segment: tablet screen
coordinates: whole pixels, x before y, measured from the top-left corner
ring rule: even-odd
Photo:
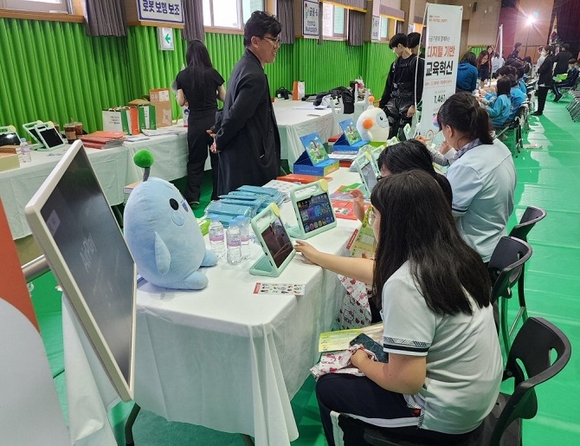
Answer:
[[[369,160],[360,170],[361,176],[363,177],[370,194],[377,182],[377,178],[371,162]]]
[[[134,360],[136,266],[82,145],[79,140],[63,157],[27,205],[25,211],[32,230],[61,286],[79,317],[80,322],[92,343],[111,380],[124,401],[132,399]]]
[[[281,266],[289,255],[293,252],[293,245],[279,217],[277,217],[269,226],[265,228],[261,235],[277,267]]]
[[[330,224],[334,222],[334,217],[331,204],[327,193],[325,192],[296,202],[297,207],[300,214],[301,223],[305,234]]]
[[[50,148],[62,145],[64,144],[64,142],[55,128],[47,128],[38,131],[46,143],[48,147],[46,148]]]

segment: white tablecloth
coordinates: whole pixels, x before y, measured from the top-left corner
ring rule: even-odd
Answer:
[[[222,261],[215,267],[206,270],[209,280],[209,286],[201,291],[187,291],[160,289],[148,283],[141,284],[138,289],[135,382],[135,400],[137,404],[170,420],[192,423],[227,432],[248,434],[255,437],[256,446],[287,445],[299,435],[289,402],[309,375],[309,368],[318,361],[318,339],[320,332],[329,330],[345,293],[335,274],[306,263],[297,254],[279,278],[251,276],[247,270],[262,252],[258,245],[252,245],[252,258],[234,267]],[[314,246],[326,252],[340,253],[358,222],[338,219],[338,227],[309,239]],[[306,284],[305,296],[252,294],[256,282]],[[356,175],[341,169],[330,184],[331,190],[358,180]],[[295,222],[291,206],[287,203],[282,210],[282,217],[287,224]],[[81,389],[68,388],[69,399],[78,394],[85,397]]]
[[[6,211],[13,239],[18,239],[31,234],[24,212],[25,206],[47,177],[61,158],[63,152],[61,148],[51,152],[31,151],[32,162],[23,164],[17,169],[0,172],[0,195]],[[128,164],[127,149],[122,147],[104,150],[86,149],[91,163],[101,184],[106,197],[111,205],[119,204],[124,201],[124,195],[123,188],[126,183]]]
[[[133,159],[134,154],[139,150],[146,149],[150,151],[154,158],[154,163],[151,169],[151,176],[158,177],[169,181],[181,178],[187,175],[188,148],[187,143],[187,129],[181,125],[161,128],[160,131],[174,131],[178,133],[174,134],[169,134],[153,136],[146,140],[132,142],[126,141],[123,145],[129,150],[129,166],[130,170],[125,184],[129,184],[142,178],[143,171],[134,164]]]
[[[311,102],[284,100],[276,100],[274,103],[274,109],[280,134],[282,159],[287,159],[291,169],[296,160],[304,150],[300,137],[316,132],[320,135],[322,141],[325,142],[332,134],[334,126],[334,122],[332,110],[328,109],[316,110]]]

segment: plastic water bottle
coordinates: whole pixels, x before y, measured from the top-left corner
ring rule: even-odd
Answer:
[[[209,233],[210,249],[215,253],[218,258],[223,258],[225,254],[225,250],[224,229],[222,224],[219,220],[216,215],[212,214],[213,215],[209,215],[210,220]]]
[[[184,127],[188,127],[188,121],[190,112],[188,103],[187,103],[182,107],[183,117],[183,123]]]
[[[233,218],[230,222],[227,231],[227,260],[229,264],[235,265],[240,263],[242,259],[241,246],[240,227],[239,229],[237,218]]]
[[[237,216],[240,233],[241,243],[241,253],[243,259],[248,259],[250,256],[250,231],[248,218],[244,216]]]
[[[32,162],[31,152],[30,147],[27,142],[25,138],[21,138],[20,147],[20,161],[23,163],[28,163]]]

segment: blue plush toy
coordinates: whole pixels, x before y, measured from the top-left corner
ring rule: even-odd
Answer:
[[[203,289],[209,284],[206,275],[199,271],[200,267],[214,266],[217,262],[217,256],[206,248],[200,228],[187,202],[172,184],[159,178],[149,177],[150,167],[153,163],[153,157],[147,150],[141,150],[135,154],[134,160],[137,165],[145,169],[143,181],[131,193],[124,210],[124,233],[126,241],[136,262],[138,271],[148,282],[161,287],[184,289]]]

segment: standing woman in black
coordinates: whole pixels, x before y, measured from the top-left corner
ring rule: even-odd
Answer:
[[[217,99],[224,101],[226,92],[224,86],[224,79],[213,67],[208,51],[203,42],[197,39],[189,42],[186,54],[187,67],[178,74],[176,81],[178,105],[182,106],[188,103],[189,107],[188,130],[188,141],[189,155],[187,167],[187,187],[184,196],[191,205],[199,204],[204,167],[208,152],[208,148],[213,142],[213,138],[206,132],[215,124],[215,115],[217,111]],[[217,187],[218,155],[210,152],[213,182],[212,200],[217,199],[216,193]]]
[[[484,87],[486,82],[490,79],[491,72],[490,63],[490,54],[486,50],[482,50],[478,56],[477,61],[478,77],[480,80],[480,88]]]
[[[553,54],[553,46],[545,46],[546,56],[544,61],[537,72],[538,76],[538,92],[537,90],[538,105],[537,110],[531,115],[537,116],[541,116],[543,113],[547,95],[553,84],[552,73],[553,65],[555,61]]]

